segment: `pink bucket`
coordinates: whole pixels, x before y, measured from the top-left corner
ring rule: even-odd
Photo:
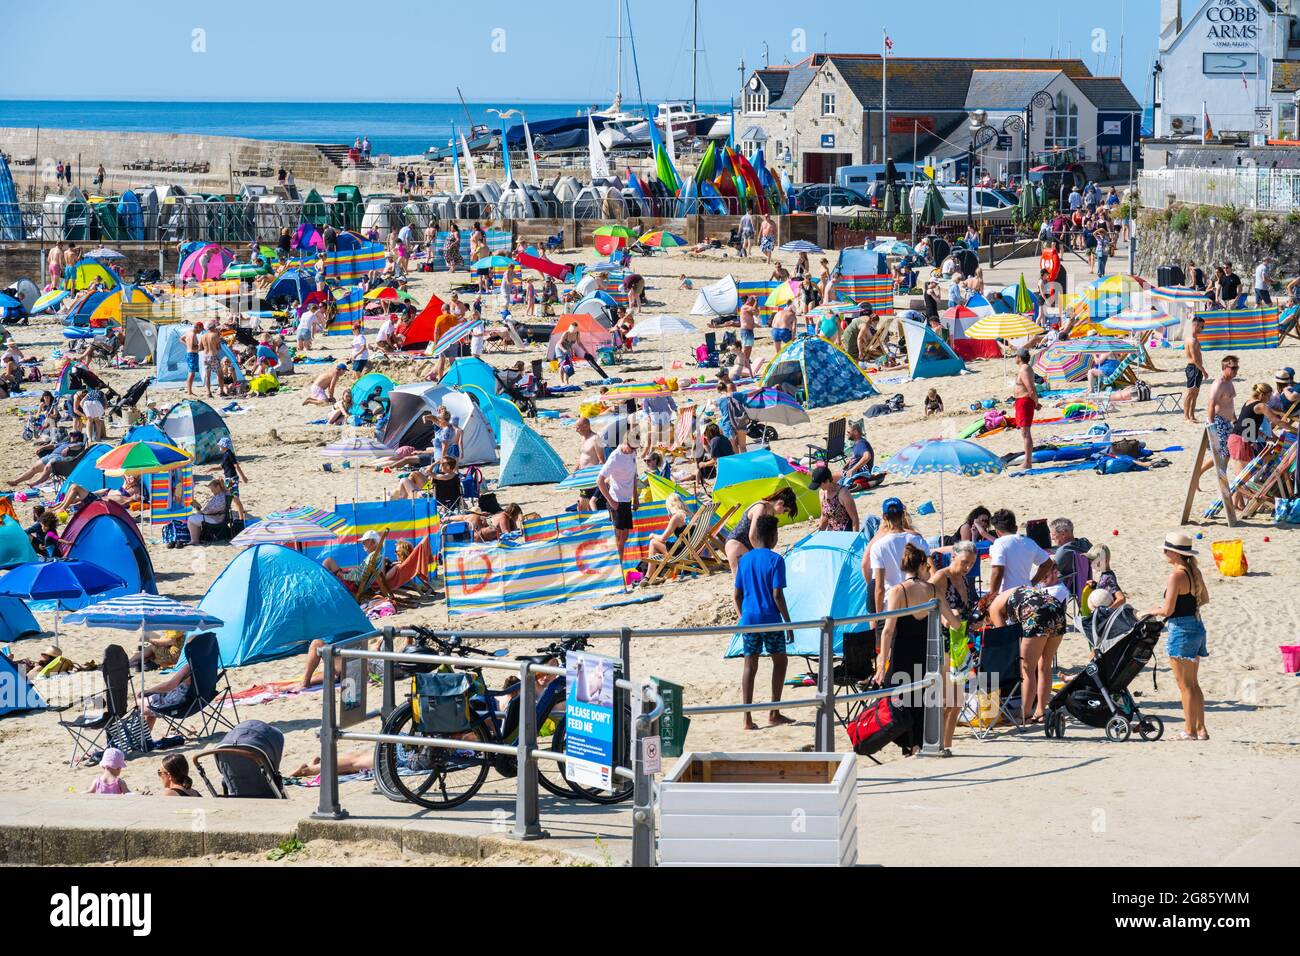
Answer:
[[[1282,657],[1282,668],[1284,673],[1289,674],[1295,674],[1300,673],[1300,645],[1283,645],[1279,646]]]

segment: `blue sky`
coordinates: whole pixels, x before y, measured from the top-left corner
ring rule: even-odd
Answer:
[[[591,103],[607,101],[614,84],[615,0],[491,0],[382,0],[373,4],[325,0],[302,3],[232,0],[203,4],[140,0],[117,6],[97,0],[61,0],[57,4],[6,3],[3,20],[8,36],[0,78],[0,98],[423,101],[454,101],[458,84],[471,102],[500,99]],[[828,48],[834,52],[877,52],[886,26],[899,56],[1049,56],[1055,51],[1084,58],[1095,74],[1118,75],[1121,31],[1124,35],[1124,76],[1138,100],[1146,100],[1159,27],[1156,0],[1100,0],[1070,5],[1033,0],[890,2],[879,0],[701,0],[701,100],[721,101],[737,92],[740,59],[750,68],[762,61],[766,41],[772,64]],[[690,0],[629,0],[642,88],[648,102],[690,95]],[[623,85],[634,98],[637,92],[629,52]],[[306,67],[304,53],[320,65]]]

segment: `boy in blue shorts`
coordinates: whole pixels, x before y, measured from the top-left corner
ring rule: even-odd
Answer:
[[[734,599],[741,625],[789,623],[790,619],[783,591],[787,583],[784,558],[772,550],[777,540],[777,518],[771,515],[763,515],[756,521],[755,532],[762,546],[746,552],[739,560],[735,580]],[[780,701],[788,662],[786,647],[791,638],[789,631],[775,630],[743,634],[744,664],[742,678],[742,696],[745,704],[752,702],[760,653],[766,652],[772,659],[772,701]],[[773,709],[768,718],[769,726],[794,723],[792,719]],[[749,730],[758,729],[749,711],[744,714],[744,729]]]

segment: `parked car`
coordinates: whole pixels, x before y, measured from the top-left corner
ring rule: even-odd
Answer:
[[[833,215],[840,215],[835,210],[843,207],[854,206],[870,207],[873,203],[868,197],[857,191],[829,184],[810,184],[792,187],[788,195],[792,211],[805,212],[825,212],[828,208]]]

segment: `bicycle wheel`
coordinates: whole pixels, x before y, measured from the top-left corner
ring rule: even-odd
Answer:
[[[633,796],[634,784],[632,780],[617,775],[613,777],[614,790],[604,790],[575,783],[566,777],[565,783],[583,799],[598,804],[606,805],[624,802]],[[632,718],[630,706],[625,703],[621,711],[621,719],[615,721],[614,761],[616,766],[631,767],[630,751],[628,736]],[[557,728],[552,748],[560,751],[564,750],[564,726],[562,722]]]
[[[431,809],[445,809],[457,806],[469,800],[483,786],[489,771],[488,754],[470,749],[458,750],[384,743],[379,745],[376,766],[376,776],[382,778],[381,789],[391,789],[409,802]],[[383,724],[382,733],[421,736],[415,728],[411,704],[407,701],[397,707]],[[478,724],[462,737],[487,742],[489,738],[482,725]]]
[[[545,789],[556,796],[566,799],[576,799],[581,796],[565,777],[563,764],[556,761],[537,760],[538,782]],[[564,716],[562,712],[555,717],[556,727],[549,739],[549,751],[556,753],[564,753]]]

